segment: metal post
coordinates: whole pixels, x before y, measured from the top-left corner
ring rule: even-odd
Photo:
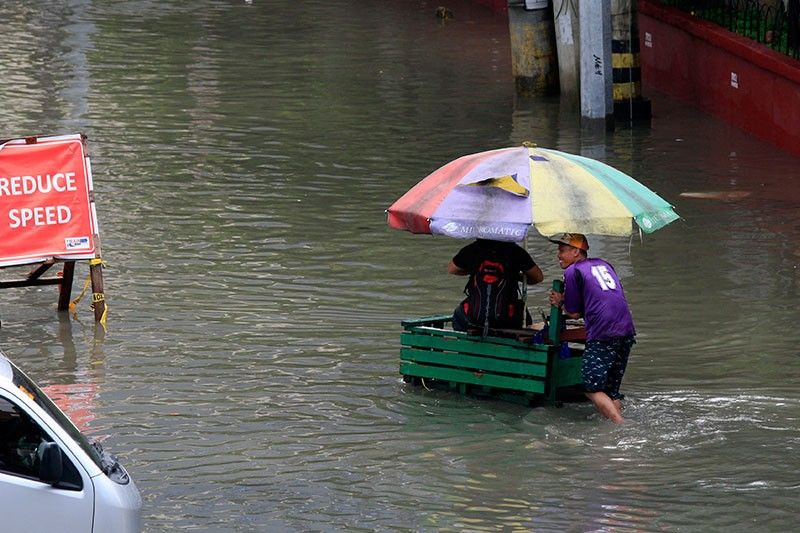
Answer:
[[[560,343],[560,333],[563,323],[563,316],[559,307],[555,305],[551,305],[549,321],[548,339],[551,344],[556,345]],[[552,290],[559,293],[564,293],[564,284],[562,280],[554,280],[552,284]]]

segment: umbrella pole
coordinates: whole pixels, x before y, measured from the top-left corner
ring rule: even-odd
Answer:
[[[527,282],[525,274],[523,272],[522,283],[522,291],[523,313],[523,328],[527,325],[528,310],[527,303]],[[527,233],[523,240],[523,246],[527,253]]]

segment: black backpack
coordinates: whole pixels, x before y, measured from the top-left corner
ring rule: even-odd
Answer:
[[[499,257],[493,257],[482,260],[476,273],[472,274],[464,290],[467,297],[461,304],[463,310],[471,326],[483,329],[483,336],[487,336],[489,328],[520,328],[523,323],[523,306],[519,296],[516,272],[512,272],[507,263]]]

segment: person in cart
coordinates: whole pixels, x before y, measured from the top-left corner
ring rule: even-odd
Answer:
[[[470,276],[465,288],[466,298],[456,307],[453,317],[453,329],[458,331],[481,330],[485,337],[490,328],[523,328],[526,315],[524,303],[520,297],[519,281],[523,279],[530,285],[540,283],[544,277],[540,268],[526,250],[513,242],[480,239],[462,248],[450,261],[447,268],[449,273],[455,275]]]

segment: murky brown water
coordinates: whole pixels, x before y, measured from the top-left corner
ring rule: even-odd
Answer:
[[[598,138],[580,131],[574,110],[556,100],[516,100],[510,73],[506,20],[460,0],[448,3],[456,18],[440,26],[433,2],[263,1],[5,3],[0,83],[2,136],[83,131],[90,137],[110,308],[108,333],[97,332],[85,301],[75,322],[57,315],[53,288],[5,290],[0,304],[2,349],[36,380],[71,394],[80,423],[122,457],[143,492],[146,531],[285,531],[458,530],[623,531],[790,530],[796,523],[800,434],[800,370],[796,326],[800,301],[800,161],[678,102],[653,93],[653,125]],[[391,231],[383,209],[423,176],[457,155],[525,141],[600,158],[632,174],[673,202],[684,219],[641,241],[593,240],[593,248],[621,271],[640,333],[625,382],[630,424],[618,428],[599,420],[586,403],[555,409],[531,409],[406,388],[397,376],[400,319],[451,310],[464,281],[445,275],[446,262],[463,242]],[[551,279],[560,275],[550,243],[533,238],[528,247]],[[680,196],[724,192],[725,200]],[[535,288],[530,297],[544,306],[546,290]]]

